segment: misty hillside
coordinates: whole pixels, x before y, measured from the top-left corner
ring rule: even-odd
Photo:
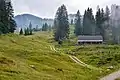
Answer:
[[[17,25],[19,28],[23,28],[28,27],[29,23],[31,22],[33,26],[34,29],[37,25],[40,29],[44,23],[47,23],[49,25],[53,25],[54,20],[53,19],[49,19],[45,18],[44,19],[30,14],[21,14],[23,15],[19,15],[15,16],[15,20],[17,24]],[[75,17],[75,14],[70,14],[69,17],[69,22],[71,22],[72,18],[74,21]]]
[[[72,19],[74,22],[76,15],[77,14],[69,14],[69,16],[68,14],[69,22],[70,24]],[[81,15],[81,22],[83,19],[83,15]]]
[[[74,21],[75,17],[75,14],[70,14],[68,15],[69,21],[70,23],[73,18]]]
[[[49,19],[45,18],[44,19],[30,14],[21,14],[23,15],[19,15],[15,16],[15,20],[17,24],[18,27],[22,27],[23,28],[28,27],[28,26],[31,21],[33,27],[34,29],[37,25],[40,29],[44,23],[47,23],[49,25],[53,25],[53,19]]]

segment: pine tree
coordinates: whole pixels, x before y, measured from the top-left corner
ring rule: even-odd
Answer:
[[[29,28],[29,34],[32,35],[33,34],[32,31],[32,25],[30,21]]]
[[[90,20],[90,29],[91,27],[90,35],[95,35],[95,27],[96,29],[95,18],[94,17],[92,8],[90,8],[90,18],[89,16]]]
[[[45,25],[43,23],[42,30],[43,32],[45,29]]]
[[[28,27],[26,30],[27,35],[30,35],[30,29]]]
[[[43,31],[48,31],[48,27],[49,28],[47,23],[45,23],[44,27],[45,25],[45,30]]]
[[[30,35],[30,31],[29,28],[25,28],[24,30],[25,34],[24,33],[25,36]]]
[[[86,10],[85,11],[83,19],[83,34],[86,35],[94,35],[95,33],[95,21],[93,13],[92,8],[89,8]]]
[[[48,31],[49,27],[47,23],[45,23],[44,25],[43,23],[42,30],[43,31]]]
[[[105,13],[105,30],[106,34],[104,35],[106,35],[106,39],[107,41],[110,40],[111,36],[110,34],[112,34],[112,31],[110,23],[110,11],[108,7],[109,6],[106,6]]]
[[[4,28],[5,27],[3,23],[1,21],[0,24],[0,35],[3,34]]]
[[[64,40],[69,38],[69,26],[68,15],[67,10],[65,5],[62,5],[62,6],[58,8],[55,18],[54,25],[55,25],[54,28],[54,32],[55,30],[54,35],[54,39],[57,41]]]
[[[71,25],[75,24],[72,22],[74,22],[72,18],[71,21]]]
[[[105,28],[104,24],[106,20],[105,18],[105,14],[103,8],[101,10],[100,7],[96,13],[96,22],[97,30],[99,31],[100,35],[101,35],[103,36],[103,40],[105,40]]]
[[[24,31],[24,35],[27,36],[27,29],[25,27]]]
[[[48,31],[52,31],[52,26],[50,24],[48,27]]]
[[[23,35],[23,32],[22,27],[19,34],[22,35]]]
[[[83,34],[85,35],[86,34],[87,26],[87,21],[86,23],[87,17],[87,11],[85,10],[83,18]]]
[[[110,11],[108,7],[109,6],[106,6],[105,15],[106,20],[109,21],[110,19]]]
[[[6,8],[7,12],[6,12],[8,15],[8,24],[9,32],[14,33],[14,30],[16,30],[16,23],[14,19],[14,12],[13,8],[11,4],[11,1],[7,2],[6,3]]]
[[[0,25],[1,24],[4,26],[0,26],[1,27],[0,30],[1,33],[5,34],[11,32],[9,33],[13,33],[16,27],[16,24],[14,20],[13,9],[11,3],[11,1],[4,0],[0,0],[0,23],[1,21]]]
[[[81,35],[82,35],[82,31],[81,20],[81,16],[79,10],[78,10],[76,15],[75,22],[75,31],[74,31],[76,36]]]
[[[8,25],[9,20],[8,22],[8,16],[7,11],[6,4],[5,0],[0,0],[0,32],[3,34],[5,34],[9,32]]]

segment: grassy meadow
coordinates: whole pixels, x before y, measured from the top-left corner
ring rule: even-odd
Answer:
[[[104,76],[109,73],[110,73],[119,69],[120,55],[120,47],[116,45],[106,45],[78,46],[75,45],[76,41],[77,40],[66,41],[62,46],[58,45],[55,41],[53,41],[52,33],[48,32],[40,32],[35,34],[31,36],[20,36],[16,34],[1,35],[0,38],[0,80],[99,80],[100,77]],[[87,64],[95,67],[99,69],[98,70],[90,69],[86,67],[81,66],[70,59],[68,55],[74,55]],[[113,66],[113,68],[112,69],[108,69],[109,66]]]

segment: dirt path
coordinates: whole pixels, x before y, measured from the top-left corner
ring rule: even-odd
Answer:
[[[112,73],[100,79],[101,80],[116,80],[114,79],[120,78],[120,69],[119,71]]]
[[[57,51],[54,46],[50,46],[50,49],[53,51],[57,52]]]
[[[86,67],[90,69],[97,70],[101,70],[97,68],[87,64],[79,60],[77,57],[73,56],[69,56],[73,61],[80,65],[84,67]]]
[[[86,67],[93,70],[100,70],[100,69],[87,64],[78,59],[77,57],[69,55],[70,59],[71,59],[78,64],[84,67]],[[114,80],[118,78],[120,78],[120,69],[119,71],[112,73],[100,79],[101,80]],[[50,49],[53,51],[57,52],[57,51],[54,46],[50,46]]]

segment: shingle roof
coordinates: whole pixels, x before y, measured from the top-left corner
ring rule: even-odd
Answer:
[[[101,36],[80,36],[82,35],[78,36],[78,40],[103,40],[103,37]]]

